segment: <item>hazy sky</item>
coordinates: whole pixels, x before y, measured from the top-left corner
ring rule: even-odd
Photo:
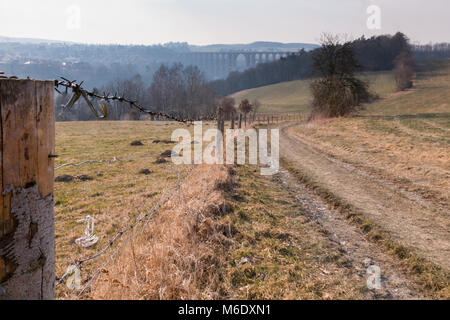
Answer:
[[[444,0],[119,0],[0,0],[0,36],[40,38],[92,43],[150,44],[181,41],[194,44],[229,43],[246,43],[256,41],[302,42],[316,43],[322,32],[345,33],[354,36],[393,33],[400,30],[408,35],[411,39],[422,43],[435,42],[450,42],[450,0]],[[368,29],[367,22],[370,15],[366,11],[371,4],[380,7],[381,29]]]

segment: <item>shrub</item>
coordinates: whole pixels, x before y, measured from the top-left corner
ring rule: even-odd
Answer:
[[[321,79],[312,82],[311,87],[313,97],[311,118],[319,116],[326,117],[337,117],[344,116],[354,111],[358,110],[358,106],[363,102],[367,102],[372,98],[368,90],[368,85],[364,82],[356,78],[349,78],[330,77]]]
[[[401,53],[395,60],[395,65],[394,74],[398,91],[402,91],[413,87],[414,65],[414,59],[410,51],[408,50]]]
[[[314,57],[314,68],[320,79],[316,80],[311,83],[311,89],[313,97],[312,110],[311,118],[319,116],[326,117],[334,117],[343,116],[355,111],[362,102],[370,101],[371,95],[368,90],[368,84],[354,76],[355,72],[359,69],[359,65],[356,59],[352,43],[348,42],[342,44],[338,37],[334,37],[329,35],[324,35],[322,42],[322,47]]]

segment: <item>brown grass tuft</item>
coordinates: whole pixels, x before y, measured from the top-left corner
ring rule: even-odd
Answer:
[[[224,250],[235,232],[234,228],[229,217],[221,217],[213,208],[228,208],[223,192],[218,186],[228,184],[230,180],[229,171],[223,166],[209,166],[205,165],[196,168],[182,186],[180,191],[147,225],[142,235],[126,246],[113,264],[108,267],[95,282],[89,298],[100,299],[217,299],[223,292],[220,269],[223,264]]]

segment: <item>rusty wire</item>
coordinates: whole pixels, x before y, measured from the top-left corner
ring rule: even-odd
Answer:
[[[171,114],[154,111],[145,108],[137,101],[128,99],[117,94],[111,95],[107,93],[103,93],[102,95],[87,90],[82,87],[83,82],[78,83],[76,80],[71,80],[61,77],[62,80],[55,80],[55,89],[58,93],[62,94],[58,87],[64,87],[67,93],[68,89],[72,90],[72,95],[68,103],[64,108],[70,108],[81,96],[88,104],[95,116],[99,118],[105,118],[107,115],[107,110],[103,102],[117,101],[123,103],[127,103],[130,107],[154,117],[161,117],[173,121],[185,123],[197,121],[212,121],[217,119],[216,114],[210,114],[202,117],[194,118],[183,118],[173,113]],[[92,104],[88,97],[98,99],[100,100],[101,104],[100,104],[102,115],[100,116]]]
[[[151,110],[142,106],[138,101],[132,100],[117,94],[111,95],[108,93],[104,93],[101,95],[91,91],[86,90],[83,86],[84,81],[79,82],[76,80],[69,80],[61,76],[61,80],[54,80],[54,86],[56,91],[61,95],[60,87],[64,87],[67,94],[70,89],[72,94],[67,104],[62,109],[70,109],[71,106],[81,98],[85,100],[91,110],[96,117],[103,119],[107,117],[108,111],[105,102],[116,101],[128,104],[130,108],[135,109],[142,113],[145,113],[153,117],[158,117],[169,120],[184,123],[191,123],[195,121],[213,121],[217,120],[217,116],[215,112],[200,117],[194,118],[182,117],[174,113],[165,113]],[[5,73],[0,71],[0,79],[19,79],[15,76],[6,76]],[[99,100],[100,114],[94,106],[92,102],[89,98]],[[26,78],[30,81],[30,76]]]
[[[113,95],[106,94],[100,95],[94,92],[86,90],[82,86],[83,82],[78,83],[76,80],[69,80],[61,77],[62,80],[54,80],[54,86],[56,91],[61,94],[59,87],[64,87],[67,94],[70,89],[72,95],[65,107],[70,108],[79,98],[83,98],[87,103],[96,117],[101,118],[106,118],[107,114],[106,106],[101,103],[112,101],[117,101],[122,103],[126,103],[132,108],[155,117],[159,117],[178,122],[184,123],[188,123],[196,121],[212,121],[217,120],[216,114],[211,113],[210,115],[196,118],[183,118],[173,114],[152,111],[143,107],[137,101],[131,100],[117,94]],[[152,216],[170,200],[179,190],[183,182],[191,173],[195,166],[191,166],[187,174],[182,179],[179,172],[177,172],[178,181],[171,191],[167,187],[163,192],[159,202],[149,211],[140,217],[132,224],[124,228],[115,235],[108,243],[105,247],[93,255],[75,261],[73,267],[80,269],[84,263],[94,260],[105,254],[108,250],[112,248],[117,241],[130,231],[135,230],[137,226],[143,223],[141,232],[150,220]],[[67,166],[79,166],[91,163],[111,163],[119,161],[128,161],[143,157],[149,157],[149,154],[127,159],[122,159],[114,158],[111,160],[90,160],[79,163],[66,163],[54,169],[57,170]],[[103,266],[103,267],[109,264],[120,250],[129,240],[134,239],[136,234],[128,239],[114,251]],[[100,267],[87,282],[83,289],[78,293],[79,297],[87,288],[91,286],[93,281],[101,271]],[[101,116],[97,111],[89,98],[100,100]],[[67,271],[64,275],[56,279],[56,285],[60,285],[72,273]],[[5,76],[3,72],[0,72],[0,79],[19,79],[14,76]],[[0,294],[9,297],[2,287],[0,287]]]
[[[188,172],[182,179],[179,171],[177,171],[177,182],[175,186],[169,194],[165,197],[161,197],[163,200],[153,207],[151,211],[140,217],[136,222],[136,223],[130,226],[128,231],[133,230],[141,223],[143,224],[139,233],[134,233],[131,237],[127,239],[114,251],[103,265],[99,268],[97,270],[87,282],[85,286],[80,290],[77,296],[80,297],[93,283],[93,282],[103,269],[111,263],[122,248],[129,242],[134,240],[137,236],[141,235],[144,229],[154,214],[161,208],[178,192],[186,178],[188,178],[195,167],[192,165],[188,171]],[[163,195],[167,193],[169,189],[167,188],[163,193]],[[170,167],[172,165],[168,164]]]
[[[54,169],[56,171],[69,166],[78,167],[89,164],[105,164],[103,163],[111,164],[117,162],[124,162],[133,161],[138,159],[149,158],[153,158],[156,156],[152,155],[139,155],[134,157],[124,158],[122,159],[114,156],[112,159],[91,160],[87,160],[77,163],[73,163],[71,162],[62,164]]]

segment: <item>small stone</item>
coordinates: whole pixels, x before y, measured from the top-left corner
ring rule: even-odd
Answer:
[[[150,175],[152,172],[148,169],[143,169],[139,171],[139,174],[148,175]]]
[[[129,145],[134,146],[143,146],[143,143],[140,141],[134,141]]]
[[[161,153],[160,157],[165,158],[173,157],[172,156],[172,152],[171,150],[167,150],[165,151],[162,153]],[[179,156],[178,154],[174,152],[173,154],[175,157]]]
[[[60,175],[55,178],[55,182],[72,182],[74,179],[74,177],[69,175]]]
[[[78,180],[83,181],[90,181],[94,180],[91,176],[85,175],[80,175],[76,177]]]
[[[242,257],[240,261],[241,264],[244,264],[249,262],[248,258],[246,257]]]
[[[167,160],[161,157],[160,157],[153,163],[158,164],[166,163],[167,161]]]

